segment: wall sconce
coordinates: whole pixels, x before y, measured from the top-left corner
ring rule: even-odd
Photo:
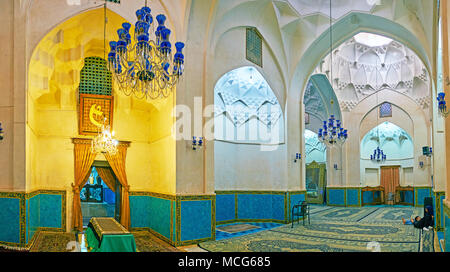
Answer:
[[[424,168],[424,163],[425,162],[421,161],[419,163],[420,168]]]
[[[338,170],[338,165],[336,164],[334,164],[334,169],[337,170]]]
[[[1,128],[2,123],[0,121],[0,141],[4,139],[4,134],[2,126]]]
[[[433,151],[432,147],[429,147],[427,146],[422,148],[423,152],[423,155],[427,157],[431,157],[433,155]]]
[[[297,161],[302,159],[302,157],[301,153],[296,153],[295,160],[294,158],[294,163],[297,163]]]
[[[198,139],[197,141],[197,137],[194,136],[193,138],[192,145],[192,149],[194,150],[201,149],[203,145],[203,137],[198,137]]]
[[[438,108],[440,115],[441,115],[446,118],[448,117],[449,111],[447,109],[445,98],[445,97],[446,94],[443,92],[440,93],[439,93],[437,98],[438,102]]]

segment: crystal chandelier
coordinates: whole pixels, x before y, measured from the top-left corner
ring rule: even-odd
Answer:
[[[442,93],[439,93],[437,98],[438,102],[438,110],[440,115],[446,118],[449,114],[449,112],[447,108],[445,98],[446,94],[444,92],[440,92]]]
[[[131,34],[131,24],[127,22],[122,24],[122,28],[117,30],[119,40],[110,42],[110,46],[111,50],[108,55],[108,66],[119,88],[125,95],[129,96],[133,94],[140,99],[150,98],[151,99],[164,98],[169,96],[178,82],[184,71],[184,57],[182,50],[185,45],[180,42],[175,43],[176,52],[172,59],[172,46],[169,40],[171,32],[165,25],[166,17],[162,14],[155,17],[158,23],[155,33],[155,40],[150,40],[150,31],[153,32],[153,18],[151,14],[151,10],[147,5],[147,0],[144,7],[136,11],[137,21],[134,27],[133,40]]]
[[[101,130],[97,136],[93,139],[91,148],[92,152],[96,154],[103,153],[108,153],[111,155],[115,155],[117,152],[118,141],[114,139],[113,140],[114,134],[114,130],[111,134],[110,130],[110,126],[108,125],[103,124],[101,128]]]
[[[348,130],[347,130],[343,128],[340,120],[336,120],[334,115],[330,115],[332,116],[328,119],[328,124],[327,121],[323,121],[323,128],[319,129],[318,136],[319,141],[329,147],[335,146],[337,144],[341,146],[342,145],[343,145],[348,138]]]

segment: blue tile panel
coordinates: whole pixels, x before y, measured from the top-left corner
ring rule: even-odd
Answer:
[[[235,200],[235,194],[217,194],[216,197],[216,221],[219,222],[224,221],[235,220],[235,207],[236,209]]]
[[[303,201],[305,200],[305,193],[301,193],[303,194],[289,194],[290,204],[288,212],[288,216],[289,220],[291,220],[292,210],[293,206],[299,204]]]
[[[359,198],[359,194],[360,190],[358,189],[347,189],[346,194],[346,205],[351,206],[359,206],[360,204]]]
[[[61,205],[62,201],[62,195],[40,194],[39,197],[39,226],[47,228],[62,228],[62,209]]]
[[[27,213],[27,234],[26,238],[27,242],[28,243],[36,232],[39,225],[40,218],[39,211],[39,203],[40,195],[37,195],[27,200],[26,199]]]
[[[450,252],[450,215],[446,213],[445,214],[444,218],[445,222],[444,238],[445,242],[445,250],[446,252]]]
[[[20,198],[0,198],[0,241],[4,242],[15,243],[20,243]]]
[[[431,197],[431,188],[415,188],[416,192],[417,199],[416,200],[416,206],[423,206],[424,204],[424,198],[427,197]]]
[[[172,201],[167,199],[159,198],[151,196],[130,196],[130,212],[131,228],[149,228],[163,236],[168,239],[171,239],[171,207]]]
[[[345,206],[345,189],[335,189],[329,188],[328,191],[328,199],[327,203],[330,205],[340,205]]]
[[[180,242],[208,238],[212,238],[212,211],[212,200],[181,200],[180,203]]]
[[[250,220],[248,219],[263,220],[285,220],[285,195],[267,194],[248,194],[245,193],[237,195],[238,201],[238,219],[243,219]]]

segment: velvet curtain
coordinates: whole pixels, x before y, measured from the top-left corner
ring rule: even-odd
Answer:
[[[396,189],[399,185],[399,168],[394,168],[390,167],[392,168],[381,168],[381,185],[385,190],[385,201],[395,201],[395,197]],[[390,196],[388,195],[393,195],[394,197],[393,199],[388,197]],[[391,204],[395,204],[393,203],[388,203]]]
[[[74,146],[74,163],[75,181],[72,185],[73,195],[73,203],[72,220],[73,228],[82,231],[83,229],[83,224],[81,208],[80,192],[82,188],[86,182],[90,174],[91,168],[96,156],[95,154],[91,152],[91,147],[90,140],[75,139],[73,140]]]
[[[115,192],[115,178],[113,174],[109,168],[97,167],[96,168],[97,172],[105,184],[114,192]]]
[[[130,217],[129,194],[129,190],[130,188],[128,184],[125,168],[126,156],[127,152],[128,144],[120,143],[118,147],[118,151],[115,155],[105,154],[107,160],[114,173],[122,186],[121,203],[121,212],[120,210],[121,215],[120,222],[125,228],[129,229],[130,225]]]

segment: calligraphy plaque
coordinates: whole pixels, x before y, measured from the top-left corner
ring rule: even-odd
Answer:
[[[109,96],[88,94],[80,94],[79,113],[79,135],[97,135],[99,131],[100,131],[106,117],[105,125],[109,125],[112,131],[113,123],[113,103],[114,101],[113,96]]]

